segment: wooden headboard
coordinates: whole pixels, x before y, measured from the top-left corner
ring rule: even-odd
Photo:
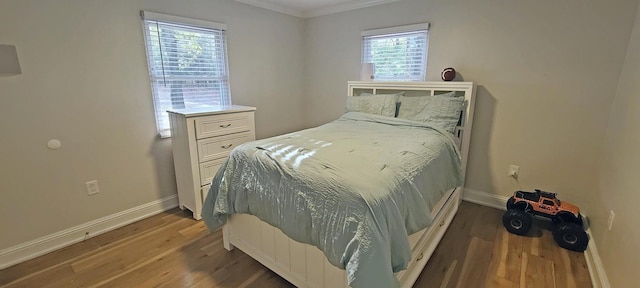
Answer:
[[[466,177],[466,170],[472,129],[474,108],[475,104],[475,86],[473,82],[384,82],[362,81],[348,81],[348,96],[358,96],[362,93],[383,94],[389,94],[403,92],[408,96],[430,96],[454,91],[465,97],[465,104],[461,118],[454,134],[454,138],[460,150],[462,159],[462,170]]]

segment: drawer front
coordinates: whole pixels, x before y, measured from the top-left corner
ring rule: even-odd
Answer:
[[[195,119],[196,139],[200,139],[225,135],[247,131],[251,130],[251,112],[247,113],[235,113],[223,115],[217,115],[202,117]]]
[[[213,160],[227,157],[232,150],[239,145],[246,142],[253,140],[253,133],[249,132],[245,132],[221,137],[202,139],[197,141],[198,145],[198,154],[200,163]]]
[[[433,252],[442,238],[448,227],[447,223],[450,223],[455,215],[456,210],[458,206],[459,195],[460,191],[454,191],[443,208],[434,219],[432,226],[428,228],[428,229],[412,250],[412,257],[406,270],[395,273],[398,279],[402,284],[409,279],[416,279],[418,276],[415,271],[422,271],[423,268],[429,260]],[[404,272],[413,271],[408,274]]]
[[[200,164],[200,174],[201,184],[202,186],[206,185],[211,184],[213,178],[226,159],[227,158],[221,158],[221,159],[205,162]]]

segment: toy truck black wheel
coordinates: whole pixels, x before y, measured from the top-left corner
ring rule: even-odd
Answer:
[[[511,233],[518,235],[524,235],[530,230],[532,223],[532,215],[523,211],[516,209],[509,209],[503,216],[502,222],[505,228]]]
[[[506,206],[507,210],[511,210],[511,209],[515,208],[515,200],[513,196],[509,198],[506,204]]]
[[[557,225],[553,232],[554,239],[560,247],[567,249],[572,251],[581,252],[585,251],[589,241],[588,235],[580,225],[573,223],[564,222]]]
[[[570,213],[566,212],[560,212],[559,214],[552,218],[553,222],[557,225],[561,223],[573,223],[578,225],[581,226],[584,224],[580,215],[577,217]]]

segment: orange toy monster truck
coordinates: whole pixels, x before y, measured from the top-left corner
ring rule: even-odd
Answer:
[[[533,216],[540,216],[551,220],[555,225],[553,232],[554,238],[558,245],[566,249],[579,252],[583,252],[586,248],[589,240],[588,236],[584,230],[582,217],[578,207],[570,203],[562,202],[556,198],[556,193],[547,192],[536,189],[535,192],[516,191],[513,196],[507,202],[507,211],[503,216],[503,224],[509,232],[519,235],[525,235],[531,227]]]

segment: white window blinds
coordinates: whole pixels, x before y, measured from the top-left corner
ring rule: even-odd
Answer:
[[[362,63],[374,63],[374,80],[385,81],[424,81],[426,75],[427,57],[428,33],[429,23],[420,24],[389,28],[370,30],[362,32]]]
[[[147,56],[152,89],[156,120],[159,133],[163,137],[171,136],[168,115],[166,111],[172,109],[197,108],[218,105],[231,105],[228,76],[228,69],[225,38],[225,25],[221,24],[142,11],[143,17]]]

